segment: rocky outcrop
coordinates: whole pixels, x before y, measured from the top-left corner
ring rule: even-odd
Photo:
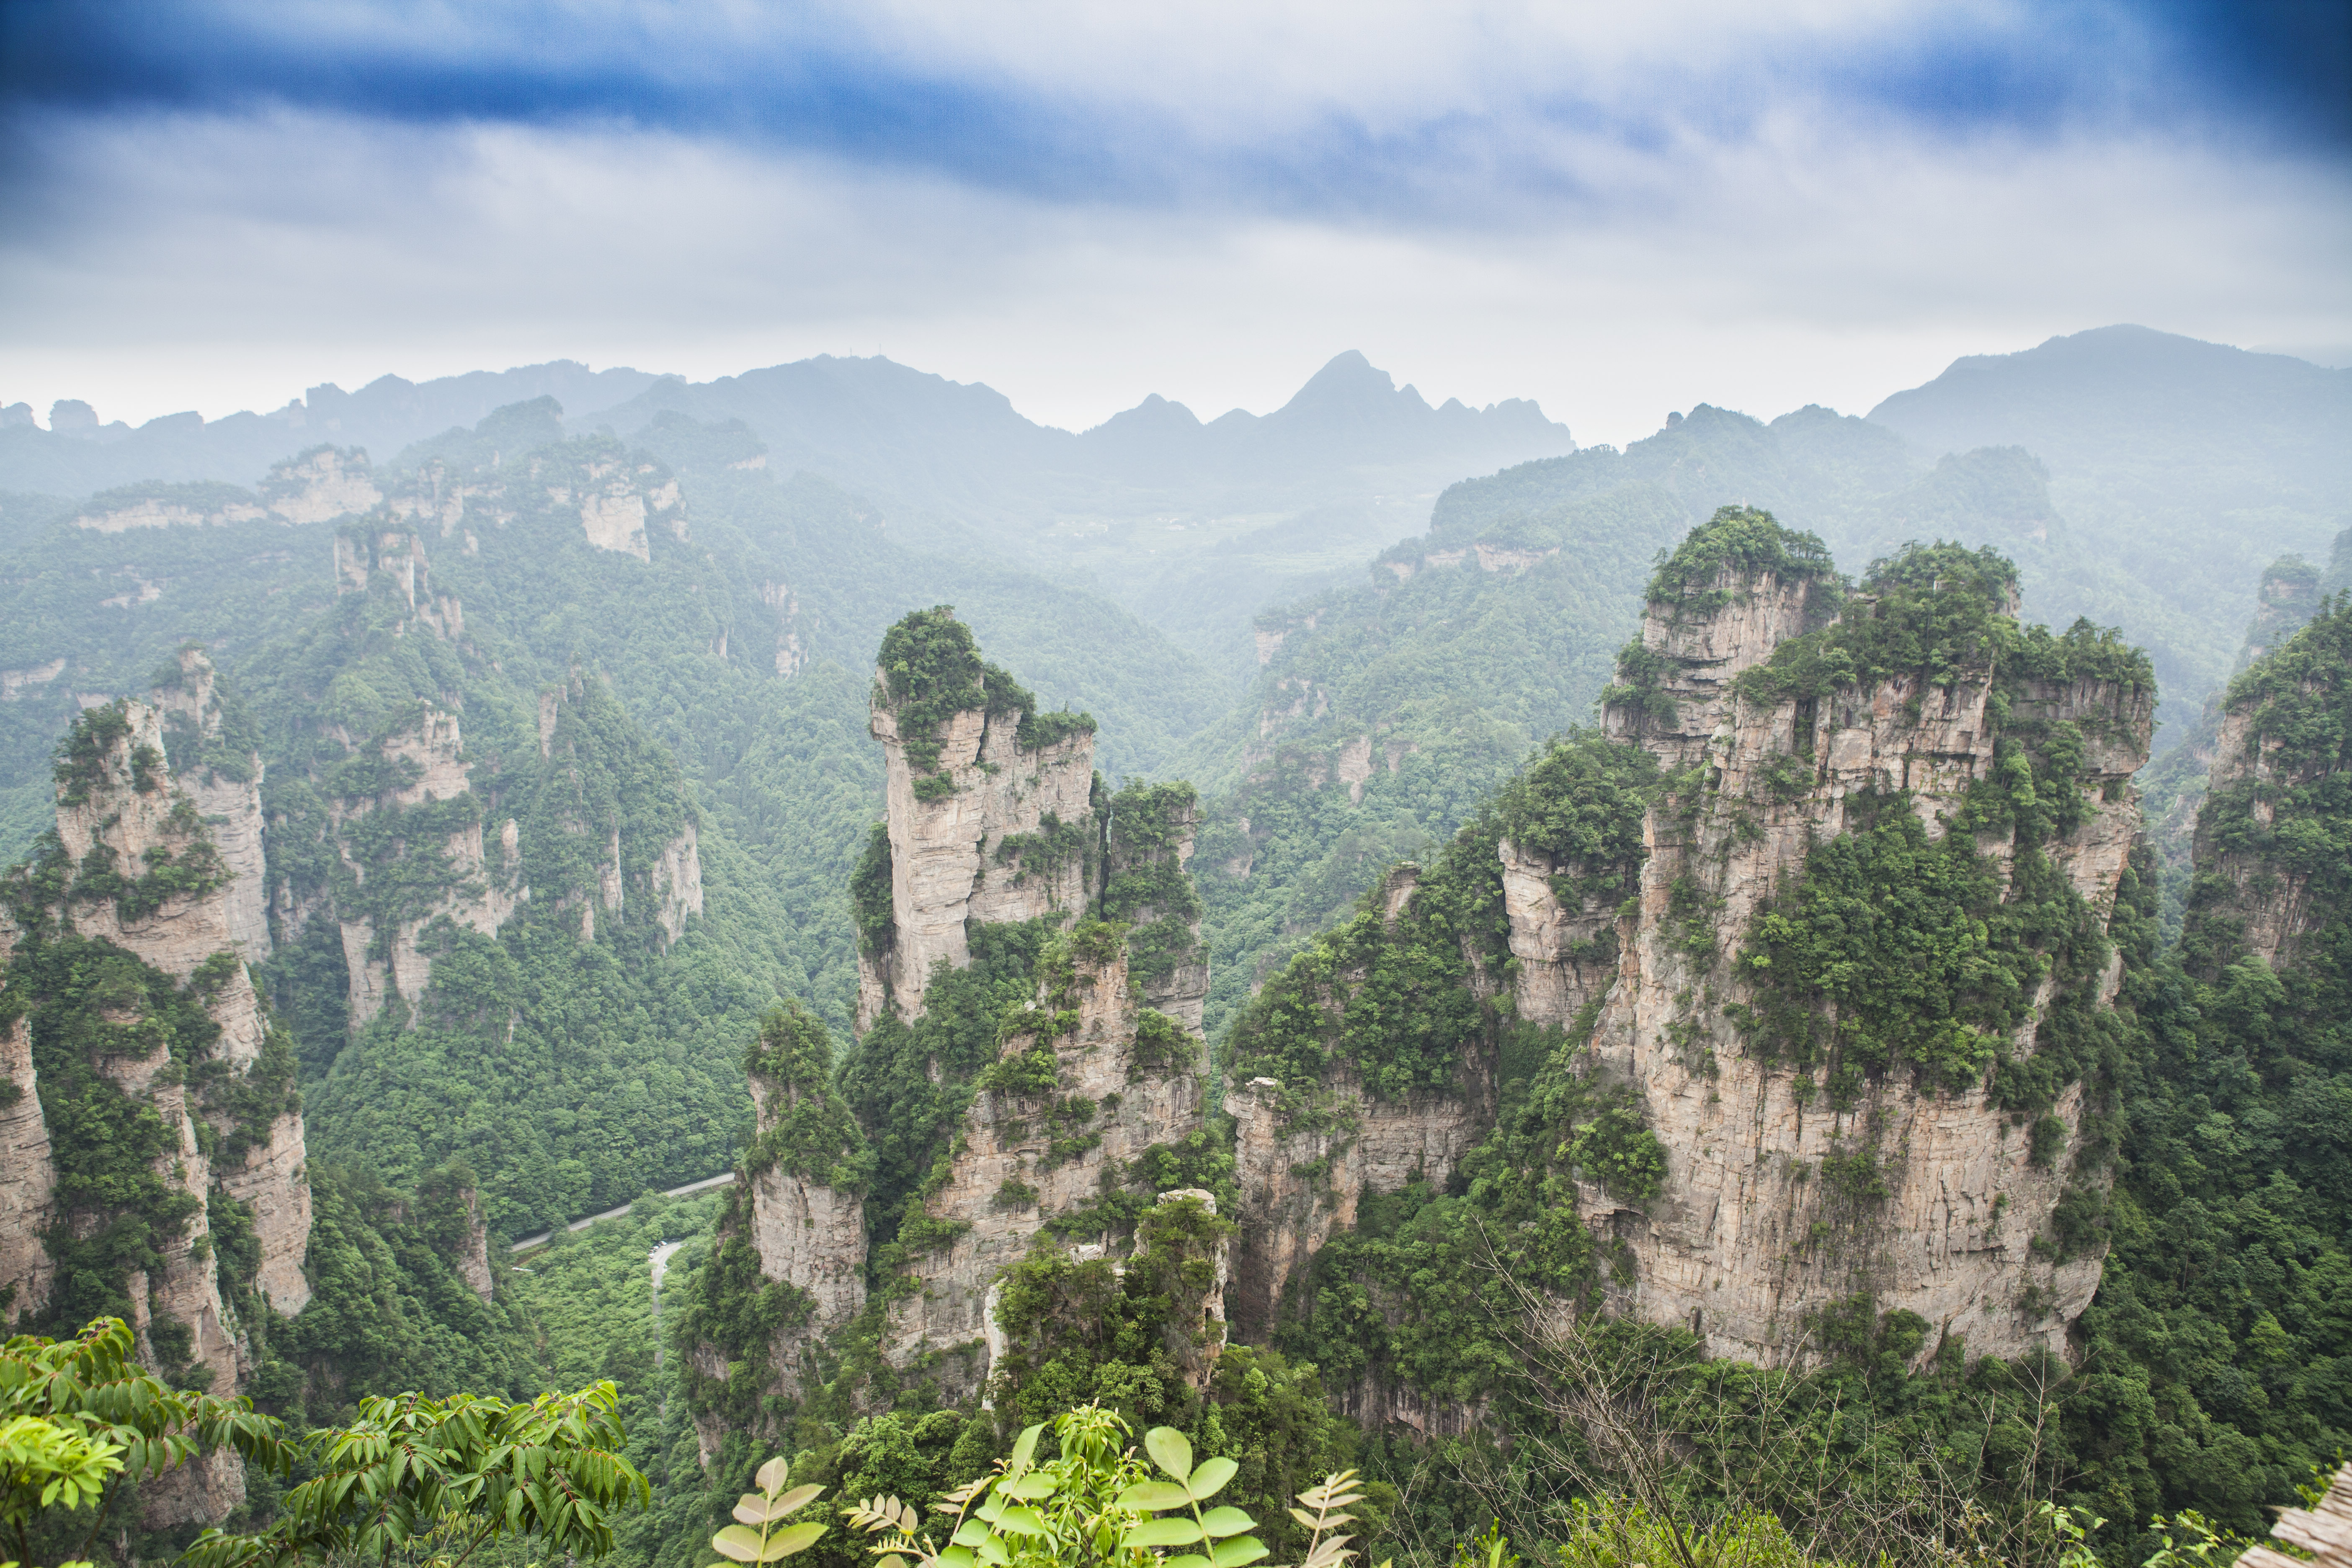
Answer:
[[[1298,1124],[1278,1110],[1279,1081],[1260,1077],[1229,1088],[1223,1109],[1234,1121],[1236,1179],[1242,1196],[1228,1302],[1237,1338],[1264,1343],[1275,1326],[1285,1293],[1299,1282],[1304,1267],[1334,1232],[1353,1227],[1365,1194],[1398,1191],[1415,1179],[1443,1186],[1460,1160],[1485,1136],[1493,1117],[1481,1079],[1467,1095],[1417,1093],[1394,1101],[1372,1097],[1354,1072],[1341,1068],[1324,1082],[1337,1110],[1329,1123]]]
[[[55,1219],[52,1202],[56,1183],[50,1137],[39,1096],[28,1021],[20,1015],[0,1029],[0,1321],[38,1311],[47,1303],[55,1267],[38,1233]]]
[[[425,809],[425,837],[401,839],[400,857],[436,856],[446,871],[425,900],[385,901],[371,897],[370,877],[386,869],[363,863],[352,850],[352,836],[338,833],[338,849],[352,882],[350,894],[339,900],[338,917],[350,981],[350,1027],[363,1028],[394,994],[414,1006],[431,982],[432,963],[419,939],[427,927],[443,917],[485,936],[495,934],[524,897],[518,823],[509,816],[488,830],[465,761],[458,715],[425,704],[408,727],[384,740],[380,748],[392,783],[376,795],[337,800],[329,812],[336,829],[373,813],[406,814]]]
[[[1736,956],[1759,905],[1793,882],[1812,847],[1853,826],[1850,812],[1901,790],[1932,837],[1959,813],[1971,783],[1990,777],[2003,730],[1992,668],[1964,671],[1939,687],[1909,677],[1835,688],[1818,699],[1748,701],[1733,680],[1825,617],[1818,583],[1727,569],[1678,604],[1653,604],[1641,634],[1654,683],[1609,705],[1605,724],[1690,780],[1675,807],[1653,807],[1643,829],[1649,847],[1633,911],[1619,921],[1559,908],[1540,867],[1507,858],[1512,938],[1525,1016],[1559,1023],[1605,990],[1590,1047],[1591,1072],[1631,1089],[1666,1155],[1664,1188],[1645,1203],[1622,1203],[1590,1183],[1583,1191],[1587,1227],[1622,1248],[1633,1275],[1619,1301],[1650,1320],[1687,1324],[1716,1352],[1764,1363],[1803,1356],[1810,1319],[1832,1302],[1867,1293],[1881,1310],[1909,1310],[1977,1352],[2010,1356],[2061,1343],[2100,1278],[2096,1255],[2053,1263],[2026,1244],[2045,1231],[2069,1181],[2067,1159],[2032,1159],[2016,1118],[1980,1089],[1945,1093],[1896,1070],[1872,1079],[1843,1110],[1831,1101],[1824,1075],[1760,1059],[1724,1009],[1753,999]],[[2011,682],[2010,730],[2071,721],[2084,734],[2083,822],[2042,850],[2100,918],[2109,913],[2138,817],[2129,776],[2146,759],[2153,693],[2113,681]],[[1817,1172],[1862,1169],[1884,1193],[1863,1204]],[[2010,1051],[2030,1058],[2052,986],[2047,978]],[[2077,1136],[2084,1090],[2066,1088],[2051,1112]],[[1619,953],[1606,976],[1578,954],[1603,955],[1601,925],[1612,923]],[[2013,848],[2005,836],[1985,835],[1978,847],[2008,871]],[[2118,979],[2111,963],[2093,1000],[2104,1005]],[[1695,910],[1716,934],[1710,945],[1687,929]],[[1869,595],[1858,595],[1841,613],[1872,614]]]
[[[689,819],[678,836],[667,843],[656,858],[650,877],[656,921],[663,933],[662,945],[666,950],[681,937],[687,917],[703,913],[704,896],[697,826]]]
[[[2214,980],[2220,968],[2244,953],[2282,970],[2303,960],[2307,939],[2341,918],[2346,879],[2342,855],[2326,847],[2341,842],[2327,801],[2348,761],[2340,729],[2315,716],[2343,711],[2351,684],[2352,612],[2338,595],[2322,602],[2319,613],[2234,681],[2221,710],[2206,795],[2196,816],[2193,861],[2199,875],[2189,895],[2183,947],[2193,969]]]
[[[6,945],[9,963],[30,990],[83,985],[81,959],[50,945],[74,937],[113,944],[147,967],[132,984],[83,1001],[104,1044],[89,1047],[89,1074],[52,1081],[50,1094],[103,1095],[102,1115],[160,1131],[146,1179],[153,1185],[130,1207],[87,1184],[67,1210],[55,1173],[61,1157],[35,1076],[27,1020],[13,1019],[0,1049],[15,1095],[0,1111],[0,1202],[9,1208],[5,1260],[21,1308],[36,1304],[47,1280],[16,1238],[84,1240],[125,1219],[149,1220],[153,1262],[121,1280],[142,1360],[175,1377],[204,1374],[215,1393],[238,1393],[246,1372],[245,1330],[224,1287],[210,1231],[218,1205],[232,1200],[248,1208],[260,1251],[252,1288],[278,1311],[298,1313],[310,1298],[302,1272],[310,1219],[302,1121],[292,1094],[291,1043],[269,1032],[234,933],[236,884],[190,793],[179,785],[170,763],[162,709],[127,700],[84,712],[60,754],[56,847],[46,864],[16,886],[16,917],[29,923]],[[142,1490],[142,1516],[152,1528],[218,1520],[244,1499],[243,1471],[226,1449],[179,1468]],[[173,698],[183,748],[219,741],[217,697],[201,656],[184,657]],[[173,1224],[152,1223],[155,1194],[190,1202]],[[211,1029],[191,1037],[177,1008],[187,998],[201,1005]],[[152,999],[177,989],[173,1014],[151,1017]],[[35,889],[62,889],[55,906],[34,903]],[[90,1105],[56,1125],[88,1128]]]
[[[238,939],[231,911],[234,883],[193,795],[173,786],[160,711],[143,703],[125,700],[117,710],[122,721],[97,764],[103,775],[87,786],[61,784],[57,831],[66,856],[82,879],[104,872],[149,881],[175,870],[202,889],[191,894],[75,900],[70,919],[80,934],[113,942],[165,973],[184,981],[214,954],[237,950]],[[230,1065],[242,1070],[260,1056],[265,1031],[258,999],[243,963],[233,964],[209,1005],[221,1032],[215,1050]]]
[[[896,1365],[930,1357],[942,1384],[958,1398],[978,1388],[988,1373],[986,1300],[1003,1268],[1024,1256],[1047,1222],[1076,1216],[1121,1180],[1126,1164],[1153,1145],[1177,1142],[1201,1126],[1203,1106],[1197,1039],[1178,1030],[1153,1029],[1129,980],[1127,951],[1108,928],[1092,927],[1049,955],[1028,1028],[1007,1028],[997,1068],[987,1076],[964,1121],[947,1180],[924,1204],[927,1234],[940,1242],[909,1259],[912,1289],[892,1303],[882,1348]]]
[[[922,990],[938,963],[959,969],[969,962],[968,924],[1030,920],[1052,914],[1074,920],[1086,909],[1094,774],[1092,730],[1083,727],[1033,749],[1020,745],[1020,711],[971,708],[954,713],[938,727],[939,765],[919,777],[908,758],[906,738],[884,687],[878,686],[870,728],[886,752],[886,809],[891,859],[892,931],[888,941],[860,959],[859,1031],[869,1028],[886,1005],[908,1018],[920,1015]]]
[[[322,521],[375,507],[383,499],[363,450],[320,447],[277,465],[255,494],[230,485],[174,486],[163,493],[142,496],[135,490],[109,492],[94,499],[91,508],[75,518],[77,527],[100,532],[118,532],[138,528],[178,526],[215,526],[266,521],[292,525]]]
[[[774,667],[779,677],[791,679],[807,663],[810,654],[800,626],[801,612],[796,595],[787,583],[773,581],[762,583],[759,591],[761,602],[775,614],[778,623]]]
[[[251,1286],[272,1310],[288,1317],[298,1316],[311,1300],[311,1289],[304,1267],[312,1220],[312,1201],[305,1167],[307,1157],[304,1122],[299,1110],[289,1110],[271,1120],[266,1137],[249,1146],[240,1160],[214,1172],[221,1191],[249,1210],[260,1257]]]
[[[777,1392],[798,1398],[805,1350],[847,1322],[865,1305],[866,1247],[863,1195],[827,1184],[819,1172],[793,1170],[794,1162],[779,1160],[749,1173],[748,1189],[749,1230],[763,1278],[782,1282],[806,1294],[811,1308],[805,1320],[779,1331],[770,1347],[770,1364],[778,1377]],[[754,1073],[751,1082],[761,1133],[770,1134],[798,1102],[800,1091]]]
[[[176,781],[192,795],[207,826],[228,879],[225,889],[230,940],[248,960],[266,960],[271,953],[261,795],[264,770],[261,756],[246,735],[224,735],[225,709],[217,675],[203,649],[191,647],[177,655],[177,678],[154,692]]]
[[[460,1200],[465,1224],[463,1241],[455,1263],[459,1277],[480,1300],[491,1302],[495,1292],[495,1279],[490,1262],[486,1207],[478,1189],[469,1185],[464,1189]]]
[[[1262,1076],[1229,1085],[1223,1108],[1234,1122],[1239,1235],[1234,1251],[1230,1312],[1239,1338],[1264,1343],[1275,1326],[1285,1295],[1299,1282],[1305,1267],[1335,1231],[1351,1228],[1367,1193],[1396,1192],[1416,1179],[1443,1187],[1459,1163],[1486,1133],[1495,1118],[1495,1065],[1482,1056],[1463,1062],[1455,1093],[1423,1091],[1392,1100],[1372,1095],[1353,1066],[1336,1061],[1313,1089],[1322,1106],[1313,1117],[1299,1117],[1281,1081]],[[1385,919],[1393,923],[1414,892],[1415,872],[1400,867],[1381,889]]]

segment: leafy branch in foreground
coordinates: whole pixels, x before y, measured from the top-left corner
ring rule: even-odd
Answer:
[[[413,1394],[362,1399],[356,1425],[313,1433],[300,1447],[313,1475],[286,1492],[272,1525],[257,1534],[204,1531],[181,1561],[189,1568],[273,1568],[302,1560],[424,1557],[457,1568],[495,1536],[532,1536],[545,1552],[593,1559],[614,1547],[614,1516],[624,1508],[649,1503],[650,1484],[622,1455],[625,1443],[615,1384],[604,1380],[573,1394],[549,1394],[525,1404],[465,1394],[435,1400]]]
[[[853,1530],[878,1540],[870,1550],[887,1568],[1008,1568],[1016,1563],[1132,1568],[1243,1568],[1269,1555],[1249,1514],[1229,1505],[1206,1507],[1238,1474],[1238,1462],[1220,1456],[1194,1463],[1190,1442],[1172,1427],[1154,1427],[1145,1435],[1144,1448],[1165,1479],[1155,1479],[1123,1441],[1130,1429],[1115,1412],[1089,1404],[1055,1417],[1059,1458],[1041,1464],[1034,1458],[1046,1424],[1027,1426],[994,1474],[971,1480],[930,1506],[946,1520],[946,1542],[924,1529],[917,1510],[894,1497],[876,1497],[843,1510]],[[1338,1528],[1353,1521],[1343,1510],[1361,1500],[1350,1470],[1301,1494],[1293,1514],[1312,1534],[1303,1568],[1339,1568],[1354,1555]],[[1161,1548],[1196,1548],[1170,1558]]]
[[[731,1513],[739,1523],[722,1529],[711,1537],[711,1545],[721,1556],[740,1563],[765,1564],[802,1552],[814,1544],[825,1531],[823,1521],[807,1521],[772,1532],[772,1527],[818,1497],[824,1488],[808,1484],[784,1490],[789,1476],[789,1462],[781,1455],[763,1462],[754,1479],[761,1491],[742,1494]]]
[[[107,1501],[114,1482],[156,1477],[225,1444],[257,1466],[282,1468],[292,1456],[278,1422],[253,1412],[249,1401],[171,1389],[137,1364],[133,1332],[120,1318],[94,1321],[71,1341],[17,1335],[0,1346],[0,1428],[8,1454],[0,1484],[0,1522],[9,1532],[13,1554],[21,1563],[36,1561],[35,1529],[52,1533],[66,1523],[60,1517],[89,1508],[91,1519],[76,1547],[53,1540],[51,1558],[85,1559],[108,1517]]]

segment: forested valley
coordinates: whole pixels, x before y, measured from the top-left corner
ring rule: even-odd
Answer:
[[[740,1494],[822,1486],[796,1554],[846,1567],[1002,1462],[1168,1518],[1119,1548],[1023,1536],[1044,1556],[1199,1548],[1192,1563],[1308,1561],[1330,1531],[1291,1505],[1338,1471],[1370,1562],[2222,1563],[2326,1479],[2352,1436],[2352,374],[2118,327],[1954,370],[1856,418],[1813,406],[1766,422],[1700,405],[1626,448],[1580,447],[1531,404],[1438,407],[1344,354],[1275,415],[1208,422],[1157,398],[1080,437],[1028,424],[998,395],[876,361],[814,361],[705,384],[563,365],[311,396],[274,416],[75,432],[0,425],[0,1258],[6,1411],[115,1433],[124,1472],[85,1508],[19,1508],[32,1478],[86,1462],[11,1429],[12,1556],[219,1566],[341,1554],[700,1568]],[[408,1422],[453,1473],[525,1451],[574,1492],[446,1489],[360,1523],[344,1491],[422,1485],[349,1453]],[[1007,1490],[961,1552],[1005,1562]]]

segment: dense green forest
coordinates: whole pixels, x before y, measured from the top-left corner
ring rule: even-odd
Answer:
[[[1702,405],[1646,441],[1541,459],[1444,489],[1423,534],[1362,563],[1402,514],[1361,498],[1252,514],[1171,566],[1157,599],[1107,578],[1139,544],[1132,518],[1052,551],[1000,551],[924,489],[925,530],[896,531],[868,500],[781,464],[742,418],[647,392],[626,438],[567,424],[551,397],[495,409],[369,470],[387,500],[357,520],[234,520],[300,480],[136,482],[85,500],[6,496],[0,839],[41,889],[58,741],[200,642],[221,669],[233,752],[259,753],[275,953],[256,970],[270,1012],[274,1092],[300,1099],[310,1147],[312,1302],[287,1320],[251,1296],[235,1208],[215,1207],[223,1281],[250,1339],[253,1398],[299,1427],[344,1423],[373,1392],[534,1394],[609,1377],[655,1507],[622,1526],[618,1561],[688,1568],[761,1458],[782,1447],[800,1480],[926,1503],[1005,1453],[1020,1427],[1090,1399],[1239,1461],[1233,1493],[1280,1554],[1302,1548],[1283,1500],[1328,1470],[1361,1466],[1381,1548],[1433,1563],[1496,1519],[1522,1544],[1557,1538],[1596,1488],[1707,1520],[1772,1507],[1824,1553],[1867,1556],[1975,1498],[2009,1523],[2052,1498],[2110,1521],[2093,1544],[2118,1568],[2155,1551],[2148,1519],[2190,1508],[2246,1534],[2351,1436],[2352,1038],[2348,532],[2326,568],[2294,556],[2200,598],[2157,594],[2104,532],[2150,512],[2015,445],[1927,458],[1888,426],[1810,408],[1767,424]],[[1638,1203],[1661,1157],[1634,1109],[1578,1073],[1576,1030],[1535,1030],[1479,999],[1474,970],[1502,963],[1497,839],[1543,846],[1611,888],[1641,858],[1640,816],[1678,786],[1583,729],[1675,544],[1729,495],[1809,525],[1883,597],[1944,589],[1988,545],[2032,616],[2118,622],[2147,649],[2176,746],[2146,774],[2152,823],[2102,940],[2075,908],[2012,920],[1898,813],[1807,865],[1809,910],[1895,879],[1935,889],[1990,932],[1971,964],[2080,979],[2113,947],[2123,991],[2068,1048],[2108,1105],[2099,1142],[2114,1184],[2089,1184],[2050,1247],[2111,1249],[2068,1363],[1974,1360],[1864,1302],[1822,1321],[1822,1364],[1770,1374],[1705,1360],[1690,1335],[1621,1323],[1576,1340],[1530,1339],[1522,1290],[1600,1291],[1611,1252],[1576,1220],[1567,1184],[1580,1172]],[[1124,1270],[1041,1249],[1005,1278],[1013,1342],[982,1410],[884,1363],[872,1312],[826,1352],[824,1384],[802,1400],[745,1404],[692,1363],[698,1346],[752,1362],[794,1302],[759,1283],[736,1193],[671,1204],[647,1191],[814,1153],[755,1139],[746,1071],[805,1082],[866,1215],[877,1303],[895,1258],[926,1244],[919,1202],[1016,1009],[1101,930],[977,929],[971,966],[933,979],[922,1016],[852,1037],[861,860],[881,809],[882,763],[866,731],[874,648],[909,605],[941,603],[1049,709],[1090,714],[1108,819],[1196,781],[1202,819],[1192,866],[1212,968],[1210,1098],[1232,1077],[1307,1078],[1337,1047],[1383,1099],[1444,1089],[1466,1051],[1497,1062],[1496,1121],[1454,1182],[1370,1194],[1266,1344],[1232,1346],[1197,1386],[1177,1346],[1221,1225],[1108,1193],[1088,1221],[1133,1249]],[[131,985],[179,1028],[192,995],[19,913],[9,984],[47,1085],[73,1095],[100,990]],[[1696,1458],[1669,1476],[1573,1436],[1564,1400],[1599,1367]],[[121,1273],[157,1245],[136,1226],[80,1239],[41,1332],[131,1309]],[[1234,1192],[1229,1123],[1130,1171],[1133,1190]],[[639,551],[592,544],[577,499],[614,472],[683,502],[646,510]],[[418,737],[437,715],[462,725],[463,794],[412,802]],[[2041,756],[1976,826],[2030,849],[2052,788]],[[411,924],[431,983],[356,1018],[352,999]],[[156,1151],[104,1146],[88,1126],[64,1129],[59,1166],[95,1193]],[[1370,1388],[1480,1413],[1456,1431],[1357,1420]],[[2225,721],[2270,740],[2279,772],[2204,788]],[[689,829],[699,849],[700,912],[668,925],[656,877]],[[215,525],[97,531],[73,520],[156,503],[230,517]],[[2257,905],[2291,886],[2305,930],[2266,960]],[[1371,889],[1401,859],[1423,868],[1411,918],[1385,921]],[[1368,975],[1373,1005],[1317,1033],[1335,975]],[[1309,596],[1266,610],[1241,584],[1275,559]],[[487,1300],[459,1273],[478,1210],[498,1266]],[[2309,475],[2270,520],[2305,533],[2329,501]],[[1918,995],[1905,992],[1875,1026],[1906,1061]],[[1792,975],[1822,969],[1832,944],[1755,946]],[[482,894],[436,844],[480,837]],[[572,1236],[562,1221],[635,1199],[633,1214]],[[2008,1085],[2026,1126],[2054,1087]],[[509,1241],[552,1226],[554,1241],[508,1268]],[[1780,1018],[1759,1036],[1799,1054],[1804,1025]],[[673,1242],[657,1321],[646,1258]],[[246,1519],[266,1517],[282,1484],[258,1478]],[[1906,553],[1908,539],[1965,539],[1956,555]],[[487,931],[459,906],[514,895]],[[1993,1026],[1964,1000],[1927,1022]]]

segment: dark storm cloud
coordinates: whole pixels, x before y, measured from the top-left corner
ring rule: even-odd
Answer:
[[[1550,152],[1554,137],[1654,151],[1685,138],[1738,143],[1789,103],[1828,105],[1848,119],[1926,137],[2150,132],[2255,139],[2276,152],[2333,157],[2352,142],[2352,5],[2309,3],[1869,7],[1825,21],[1746,8],[1696,11],[1598,71],[1579,58],[1572,27],[1530,48],[1519,28],[1492,28],[1474,91],[1369,106],[1342,82],[1298,92],[1293,112],[1268,117],[1263,105],[1171,102],[1137,77],[1154,62],[1135,53],[1062,58],[1070,44],[1048,14],[1029,39],[1002,49],[909,45],[944,18],[901,16],[897,28],[816,5],[280,4],[17,0],[0,10],[6,104],[20,113],[241,115],[288,108],[397,122],[625,127],[721,139],[908,170],[1030,196],[1150,204],[1203,195],[1268,212],[1488,222],[1596,196],[1578,168]],[[1230,37],[1235,83],[1261,79],[1263,42],[1243,28]],[[1333,26],[1379,29],[1379,16],[1332,13]]]

